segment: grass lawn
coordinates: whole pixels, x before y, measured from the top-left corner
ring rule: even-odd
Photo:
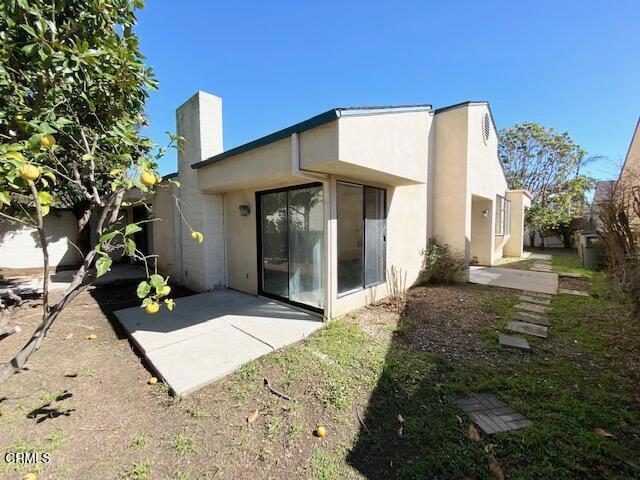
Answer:
[[[168,397],[164,385],[146,386],[149,373],[112,322],[109,312],[128,303],[129,287],[101,295],[100,289],[81,297],[54,328],[42,349],[35,354],[29,369],[0,387],[0,448],[4,451],[49,451],[52,462],[38,467],[40,478],[132,479],[281,478],[343,479],[496,478],[489,465],[492,458],[510,479],[639,478],[640,470],[640,324],[623,302],[607,297],[606,284],[599,274],[586,276],[591,297],[555,296],[552,301],[550,336],[547,340],[531,339],[532,353],[499,349],[496,338],[517,302],[517,291],[468,285],[419,287],[411,292],[405,305],[378,303],[328,325],[306,341],[253,361],[234,374],[181,400]],[[484,391],[495,394],[534,423],[521,431],[469,439],[469,419],[454,402],[456,395]],[[0,475],[16,479],[33,468],[0,463]],[[293,399],[289,401],[272,394],[264,386],[264,378]],[[553,258],[553,268],[568,269],[572,258]],[[327,427],[325,438],[314,437],[313,430],[319,424]],[[87,331],[98,332],[95,342],[83,339]],[[249,424],[246,419],[257,410],[257,418]],[[31,321],[27,310],[23,326]],[[10,339],[15,347],[23,340]],[[63,340],[72,331],[74,338]]]

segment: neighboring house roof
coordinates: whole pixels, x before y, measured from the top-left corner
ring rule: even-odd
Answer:
[[[431,110],[432,106],[428,104],[411,104],[407,105],[387,106],[365,106],[337,107],[278,131],[244,144],[207,159],[191,165],[192,168],[197,169],[215,163],[225,159],[277,141],[288,137],[295,133],[300,133],[325,124],[337,119],[342,116],[353,115],[370,115],[384,113],[392,113],[416,111],[427,111]]]
[[[625,179],[624,176],[634,176],[637,178],[632,178],[632,184],[637,185],[640,181],[638,177],[638,154],[635,155],[636,164],[634,165],[629,162],[633,162],[633,156],[634,149],[637,153],[640,149],[640,147],[636,147],[636,142],[640,142],[640,117],[639,117],[626,155],[625,160],[621,169],[618,180],[621,183],[624,179],[627,183],[630,179]]]
[[[595,204],[605,202],[609,200],[617,182],[613,180],[606,181],[598,181],[596,185],[594,196],[592,204]]]
[[[179,174],[177,173],[179,172],[175,172],[167,174],[162,177],[162,180],[168,180],[173,178],[177,178]]]

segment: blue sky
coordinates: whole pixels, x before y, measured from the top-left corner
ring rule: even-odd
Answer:
[[[499,129],[527,120],[569,132],[590,154],[608,157],[590,165],[589,172],[598,178],[616,178],[640,113],[640,0],[592,1],[371,1],[327,0],[319,2],[268,1],[150,0],[139,16],[141,47],[160,82],[160,90],[152,93],[147,109],[151,124],[147,133],[158,141],[164,141],[163,132],[175,130],[174,109],[199,89],[222,96],[225,150],[337,106],[429,103],[437,107],[469,100],[489,100]],[[176,171],[174,152],[161,161],[160,173]]]

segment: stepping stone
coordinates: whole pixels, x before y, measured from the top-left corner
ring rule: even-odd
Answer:
[[[552,309],[549,307],[535,304],[522,302],[516,305],[517,309],[529,311],[537,313],[546,313],[550,311]]]
[[[582,278],[582,274],[578,273],[570,272],[558,272],[558,275],[561,277],[572,278]]]
[[[526,295],[521,295],[520,294],[519,299],[524,302],[533,303],[544,305],[549,305],[551,300],[548,298],[537,297]]]
[[[512,315],[512,319],[516,320],[545,326],[549,326],[550,324],[549,318],[542,316],[530,313],[522,312],[514,312]]]
[[[548,330],[546,326],[543,326],[526,322],[516,321],[508,321],[506,328],[509,330],[521,333],[524,333],[543,338],[547,338],[548,334]]]
[[[527,340],[521,337],[510,336],[504,335],[499,335],[499,344],[504,347],[509,347],[518,349],[523,350],[530,350],[529,344]]]
[[[527,419],[521,414],[515,411],[504,402],[492,394],[488,393],[474,393],[467,397],[457,397],[456,402],[486,434],[493,434],[499,432],[503,432],[520,429],[525,427],[531,425],[531,421]]]
[[[565,289],[560,288],[559,290],[558,288],[558,292],[562,294],[566,294],[578,296],[588,297],[590,296],[588,292],[584,291]]]
[[[525,295],[533,297],[537,297],[547,299],[551,299],[553,295],[539,292],[524,290],[523,289],[522,294]]]
[[[552,270],[552,268],[551,267],[539,266],[533,265],[535,266],[532,266],[531,270],[538,271],[547,272],[551,272]]]

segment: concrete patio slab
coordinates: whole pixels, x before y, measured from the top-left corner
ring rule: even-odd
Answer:
[[[469,281],[472,283],[495,286],[514,289],[530,291],[548,294],[556,294],[558,287],[558,277],[555,273],[539,272],[511,269],[493,267],[474,266],[470,267]]]
[[[571,295],[589,297],[589,293],[585,291],[576,290],[568,289],[560,289],[559,288],[558,293],[563,294],[567,294]]]
[[[183,395],[194,391],[232,372],[247,362],[268,353],[305,338],[323,325],[321,319],[314,315],[265,299],[230,290],[220,290],[177,299],[175,309],[171,312],[164,308],[157,314],[149,315],[137,307],[115,311],[116,316],[134,342],[161,378],[165,380],[175,393]]]

